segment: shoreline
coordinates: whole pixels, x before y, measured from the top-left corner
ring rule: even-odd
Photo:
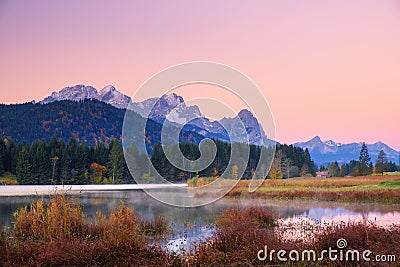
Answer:
[[[105,191],[135,190],[152,189],[158,189],[180,187],[187,187],[187,184],[140,184],[142,185],[134,184],[95,184],[91,185],[8,185],[0,186],[0,197],[11,196],[22,196],[43,195],[47,195],[52,194],[55,192],[68,192],[74,194],[78,194],[82,192]]]

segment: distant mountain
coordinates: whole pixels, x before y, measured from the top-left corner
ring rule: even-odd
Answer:
[[[195,105],[191,106],[187,106],[182,97],[174,93],[163,95],[158,98],[152,98],[139,102],[131,102],[131,98],[117,91],[114,87],[110,85],[98,91],[92,86],[78,85],[70,87],[65,87],[58,92],[54,92],[49,96],[39,102],[42,105],[65,100],[73,101],[96,100],[109,104],[120,109],[126,109],[129,104],[129,108],[143,117],[148,116],[148,118],[158,123],[163,124],[166,120],[177,127],[184,125],[183,130],[197,133],[208,138],[212,138],[228,142],[248,142],[255,145],[275,144],[268,140],[261,126],[258,121],[249,110],[242,110],[235,118],[224,118],[219,121],[212,121],[203,115],[200,111],[199,107]],[[243,132],[242,122],[245,129]]]
[[[296,143],[294,145],[305,149],[306,147],[309,151],[311,156],[315,162],[319,165],[324,164],[335,161],[339,163],[345,163],[351,160],[358,160],[359,155],[361,148],[362,143],[354,143],[346,144],[338,143],[331,140],[323,141],[317,136],[306,142],[302,142]],[[369,154],[371,158],[373,163],[375,163],[377,156],[382,149],[387,155],[388,160],[392,161],[397,163],[399,158],[399,153],[395,150],[391,148],[387,145],[381,142],[379,142],[372,144],[367,144]]]
[[[249,143],[257,145],[263,145],[270,144],[261,126],[258,121],[249,110],[243,109],[238,113],[237,117],[233,118],[224,118],[219,122],[223,125],[228,129],[229,133],[234,141],[241,142],[247,142],[246,140],[247,138]]]
[[[161,96],[160,98],[152,98],[139,102],[133,103],[128,107],[143,116],[149,113],[149,118],[157,122],[162,123],[166,120],[181,125],[186,125],[182,128],[185,130],[196,132],[208,138],[212,138],[228,142],[247,142],[247,137],[250,144],[259,145],[272,143],[268,140],[261,126],[258,121],[249,110],[243,110],[239,112],[238,116],[231,118],[224,118],[219,121],[212,121],[203,115],[197,106],[187,106],[182,97],[174,93]],[[241,131],[242,127],[242,122],[246,131]]]
[[[147,114],[149,114],[149,118],[160,123],[162,123],[167,119],[172,122],[183,125],[194,118],[203,116],[197,106],[186,106],[186,105],[182,97],[174,93],[170,94],[163,95],[159,98],[152,98],[145,100],[141,102],[134,102],[128,107],[139,114],[144,117]]]
[[[111,105],[118,108],[126,109],[126,108],[131,101],[131,98],[123,94],[116,90],[116,88],[111,85],[109,85],[105,87],[100,91],[99,91],[97,100]]]
[[[132,99],[116,90],[113,86],[109,85],[105,87],[100,91],[98,92],[95,88],[91,86],[80,85],[76,85],[71,87],[66,87],[62,89],[58,92],[54,92],[49,96],[38,103],[42,104],[46,104],[58,101],[67,100],[73,101],[92,100],[98,100],[105,103],[109,104],[115,107],[125,109]]]

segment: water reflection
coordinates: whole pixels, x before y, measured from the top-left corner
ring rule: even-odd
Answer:
[[[142,191],[136,190],[128,191],[108,191],[84,193],[73,195],[83,206],[84,210],[89,216],[93,216],[97,211],[107,214],[119,205],[120,201],[124,201],[125,205],[132,208],[145,218],[153,219],[155,215],[162,215],[171,223],[176,235],[171,241],[170,248],[178,249],[185,248],[194,243],[209,236],[212,230],[210,226],[221,212],[232,207],[261,206],[272,210],[288,224],[292,226],[296,224],[296,220],[306,220],[310,223],[329,223],[355,221],[373,221],[380,225],[400,224],[400,205],[368,204],[351,204],[331,202],[306,201],[296,200],[289,201],[258,199],[230,199],[224,198],[209,205],[192,208],[183,208],[170,206],[155,200]],[[19,208],[28,205],[35,200],[48,198],[41,196],[16,196],[12,197],[0,197],[0,226],[11,226],[13,221],[12,213]],[[168,190],[163,188],[161,194],[173,194]],[[175,198],[184,197],[177,195],[169,196]]]
[[[370,220],[400,224],[400,205],[368,204],[353,204],[330,202],[307,201],[295,200],[290,201],[278,200],[256,199],[230,199],[224,198],[206,206],[191,208],[183,208],[171,206],[165,204],[157,201],[150,197],[143,191],[134,190],[132,191],[94,192],[71,195],[71,197],[75,198],[83,205],[84,211],[90,215],[94,215],[96,211],[100,211],[106,214],[114,209],[123,201],[127,206],[132,208],[145,218],[151,219],[156,215],[161,215],[175,224],[179,224],[184,225],[188,223],[196,224],[199,220],[203,225],[207,225],[213,222],[218,214],[224,210],[231,207],[261,206],[272,210],[280,217],[286,218],[296,216],[306,216],[316,221],[329,220],[342,220],[347,221],[356,218],[362,218]],[[10,196],[8,197],[0,197],[0,225],[10,225],[13,219],[12,213],[19,208],[28,205],[35,200],[49,198],[42,196]],[[172,193],[164,189],[162,191],[166,194]],[[175,195],[174,198],[181,197]]]

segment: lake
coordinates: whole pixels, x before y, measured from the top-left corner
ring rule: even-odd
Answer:
[[[169,221],[174,230],[174,235],[169,241],[168,249],[175,250],[185,248],[194,243],[207,238],[212,232],[212,224],[220,213],[229,208],[234,207],[261,206],[272,210],[281,218],[281,223],[293,225],[297,223],[303,224],[304,221],[315,224],[336,223],[354,221],[371,221],[383,226],[389,226],[393,224],[400,224],[400,205],[369,204],[325,202],[297,200],[242,199],[224,198],[208,205],[192,208],[183,208],[170,206],[153,199],[141,190],[115,190],[79,192],[70,195],[82,204],[86,213],[90,216],[94,215],[96,211],[107,213],[117,207],[122,199],[127,207],[131,207],[144,218],[152,219],[156,215],[162,215]],[[30,204],[33,200],[49,198],[44,195],[30,195],[20,196],[0,196],[0,226],[11,227],[13,220],[12,213],[17,209]],[[167,188],[155,188],[154,190],[167,194],[174,194]],[[173,195],[174,198],[183,196]]]

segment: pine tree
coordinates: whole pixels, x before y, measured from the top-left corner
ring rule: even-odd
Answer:
[[[154,147],[153,153],[151,157],[151,162],[154,167],[154,168],[158,173],[159,175],[165,179],[167,174],[168,167],[166,163],[166,157],[164,153],[163,147],[162,147],[161,143],[157,143]],[[145,158],[145,154],[144,152],[144,156]]]
[[[18,146],[12,141],[8,141],[7,145],[6,146],[7,151],[5,160],[5,164],[4,166],[6,171],[16,174],[16,159],[21,148],[18,144]]]
[[[69,184],[71,181],[71,172],[72,166],[71,168],[72,161],[70,156],[67,150],[65,148],[62,155],[62,157],[60,160],[60,168],[61,184]]]
[[[108,166],[107,168],[109,172],[109,178],[111,178],[113,183],[118,182],[123,182],[125,177],[126,172],[123,152],[122,147],[119,141],[115,140],[110,143],[111,150],[110,150]]]
[[[6,148],[5,144],[3,140],[0,140],[0,175],[1,177],[4,173],[4,169],[6,154]]]
[[[48,184],[51,178],[51,169],[52,171],[50,155],[47,150],[46,143],[43,141],[41,141],[38,146],[35,154],[34,155],[34,159],[36,163],[36,167],[37,169],[35,175],[36,184]]]
[[[393,161],[388,161],[388,164],[387,162],[385,170],[388,172],[395,172],[397,171],[397,167],[396,163],[392,162]]]
[[[66,152],[65,163],[68,167],[64,170],[67,174],[69,170],[69,177],[65,177],[68,182],[69,179],[68,183],[75,184],[79,182],[79,178],[78,177],[81,173],[79,169],[79,167],[81,159],[80,159],[78,154],[79,154],[77,141],[73,138],[72,138],[68,144],[66,148]]]
[[[34,184],[34,182],[32,178],[31,177],[31,165],[30,161],[29,148],[28,146],[24,146],[19,153],[18,156],[16,167],[17,180],[19,184]]]
[[[316,174],[316,167],[314,162],[312,161],[311,156],[307,147],[304,152],[305,154],[305,160],[308,168],[308,172],[312,175],[315,176]]]
[[[101,165],[107,165],[108,160],[109,150],[105,144],[103,143],[98,143],[95,148],[94,155],[94,162],[95,162]]]
[[[137,148],[135,143],[133,143],[127,150],[125,155],[126,157],[126,161],[127,165],[129,162],[129,170],[127,166],[127,170],[130,182],[134,182],[133,177],[136,180],[141,178],[143,174],[143,165],[140,161],[140,156]],[[131,175],[132,174],[133,178]]]
[[[17,173],[17,169],[18,157],[20,152],[24,146],[22,144],[18,144],[13,150],[12,155],[10,155],[11,165],[11,173],[15,174]],[[26,147],[29,147],[27,144]]]
[[[76,147],[75,157],[76,157],[74,161],[75,162],[74,169],[74,177],[75,183],[80,184],[87,184],[88,180],[88,171],[90,167],[88,151],[88,149],[85,143],[82,143],[80,146]]]
[[[367,175],[372,173],[371,165],[372,165],[370,156],[369,155],[367,145],[363,141],[360,153],[358,167],[358,171],[359,175],[364,176],[362,175]]]

